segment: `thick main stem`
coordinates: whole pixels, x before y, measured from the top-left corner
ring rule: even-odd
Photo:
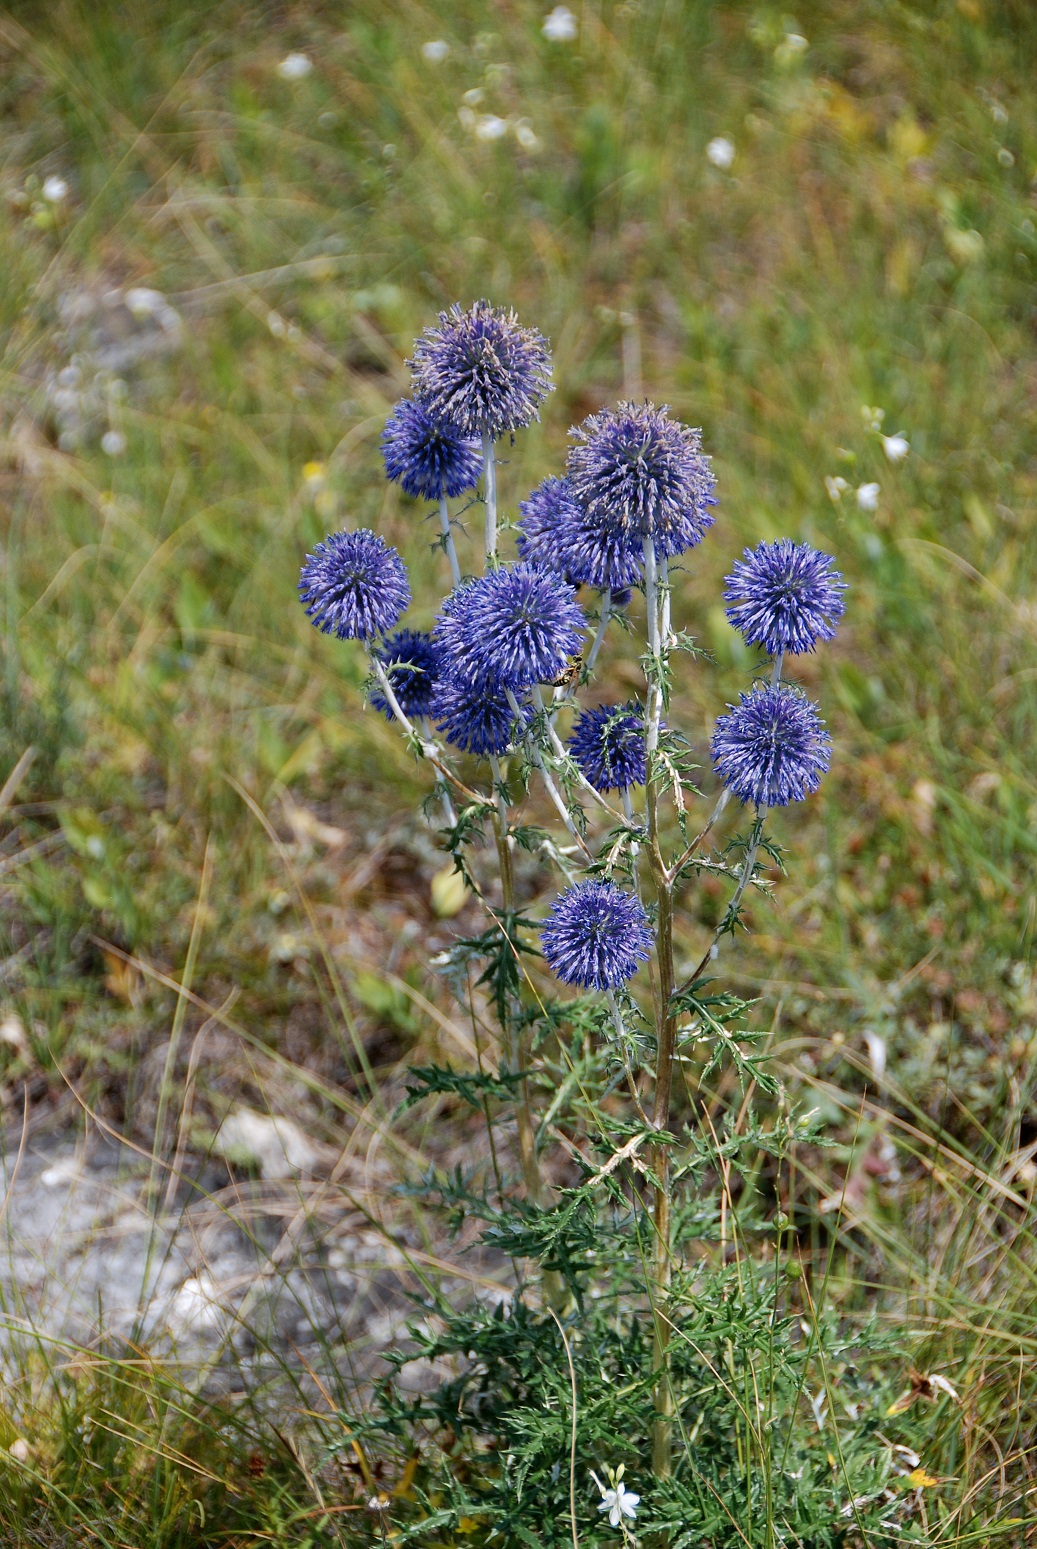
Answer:
[[[450,566],[453,586],[456,588],[460,583],[461,578],[459,564],[453,537],[446,497],[441,495],[438,502],[439,518],[443,543]]]
[[[659,834],[660,783],[655,766],[662,712],[663,691],[661,679],[663,668],[657,557],[653,540],[647,537],[643,544],[649,655],[649,686],[646,749],[647,756],[646,809],[649,860],[656,889],[657,1026],[657,1059],[652,1124],[657,1131],[668,1130],[676,1025],[671,1003],[674,987],[673,928],[673,885],[663,859]],[[653,1147],[653,1170],[657,1179],[653,1207],[654,1241],[652,1292],[654,1326],[653,1349],[656,1418],[653,1428],[653,1470],[658,1478],[671,1473],[673,1404],[668,1357],[671,1329],[668,1304],[672,1272],[671,1249],[671,1190],[668,1146],[660,1144]]]
[[[496,548],[497,540],[497,500],[495,450],[493,439],[485,435],[482,441],[483,455],[485,507],[485,553],[487,570],[497,566]]]

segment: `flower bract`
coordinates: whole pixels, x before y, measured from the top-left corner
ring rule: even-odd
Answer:
[[[395,549],[369,529],[333,534],[317,545],[302,566],[298,592],[307,614],[317,629],[342,639],[371,639],[392,629],[410,602],[410,588],[404,563]]]
[[[571,585],[553,572],[540,570],[526,561],[502,567],[456,590],[445,606],[436,627],[436,638],[443,647],[450,675],[473,687],[486,686],[517,691],[551,681],[581,647],[585,622]]]
[[[717,720],[712,740],[713,763],[719,777],[743,803],[754,802],[760,808],[783,806],[803,799],[817,790],[830,762],[830,739],[815,705],[799,689],[786,685],[756,687],[741,695],[739,704]]]
[[[481,447],[449,425],[436,420],[419,401],[405,399],[395,405],[380,439],[388,479],[400,483],[406,494],[437,501],[441,496],[453,497],[476,487],[482,470]]]
[[[668,408],[622,401],[616,408],[592,415],[571,432],[575,444],[570,448],[567,471],[574,496],[594,524],[602,530],[622,534],[639,543],[647,537],[654,540],[661,555],[676,555],[697,544],[713,521],[709,508],[715,503],[715,482],[708,459],[701,451],[701,432],[669,418]]]
[[[556,976],[564,983],[581,988],[616,989],[630,979],[649,955],[651,936],[644,909],[636,896],[607,881],[591,880],[575,884],[558,897],[540,934],[545,959]]]
[[[645,723],[637,706],[600,706],[580,713],[569,741],[569,750],[585,778],[599,791],[604,792],[642,785],[646,775]]]
[[[384,667],[394,695],[404,713],[410,718],[429,715],[439,675],[441,651],[428,633],[404,629],[384,641],[375,651],[375,657]],[[381,688],[376,685],[371,692],[371,704],[391,720],[394,713]]]
[[[412,364],[416,395],[435,419],[452,425],[463,435],[496,439],[537,419],[540,405],[550,390],[550,350],[539,331],[521,326],[514,311],[495,307],[483,299],[464,311],[457,303],[448,311],[439,314],[438,322],[424,332],[416,343]]]
[[[844,613],[843,591],[846,585],[829,555],[784,537],[773,543],[762,543],[754,550],[747,550],[726,581],[727,617],[750,645],[760,645],[773,657],[782,652],[801,654],[812,650],[818,640],[829,640],[835,635],[835,623]]]

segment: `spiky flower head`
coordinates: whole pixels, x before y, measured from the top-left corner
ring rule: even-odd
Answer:
[[[376,648],[374,655],[386,670],[386,675],[400,708],[410,718],[429,715],[440,671],[440,648],[429,634],[404,628],[393,635]],[[374,686],[370,696],[372,705],[392,720],[394,712],[380,687]]]
[[[448,742],[465,752],[480,756],[505,754],[514,736],[521,734],[503,691],[485,687],[473,688],[452,679],[441,679],[433,699],[431,715]],[[529,711],[523,709],[523,724],[528,721]]]
[[[569,740],[569,751],[586,779],[600,792],[623,789],[644,784],[646,773],[646,750],[644,721],[639,706],[603,706],[581,711]]]
[[[415,393],[435,419],[454,425],[462,435],[495,438],[537,420],[539,407],[550,390],[551,357],[547,342],[537,330],[520,326],[514,310],[493,307],[487,300],[479,300],[465,311],[456,303],[416,340],[412,366]]]
[[[649,955],[651,936],[645,912],[637,897],[609,882],[592,880],[575,884],[557,898],[540,935],[544,956],[555,975],[563,982],[580,988],[615,989],[629,980]]]
[[[800,654],[813,650],[817,641],[832,639],[845,606],[842,594],[846,585],[829,555],[784,537],[772,543],[762,543],[754,550],[747,549],[726,581],[727,617],[749,644],[762,646],[772,657],[781,653]]]
[[[543,569],[551,569],[563,574],[575,585],[589,584],[601,590],[628,588],[639,579],[641,563],[640,541],[634,542],[627,533],[606,531],[576,502],[568,479],[548,478],[519,507],[521,515],[518,545],[520,557]]]
[[[317,545],[302,565],[298,591],[306,612],[317,629],[342,639],[372,639],[391,630],[411,601],[406,569],[397,551],[369,529],[333,534]]]
[[[574,496],[598,528],[626,535],[637,542],[651,537],[662,555],[681,553],[697,544],[713,521],[709,508],[715,503],[715,482],[708,459],[701,451],[701,432],[669,418],[668,408],[622,401],[615,409],[595,413],[570,432],[575,443],[569,451],[567,470]]]
[[[517,544],[520,559],[529,562],[538,568],[567,574],[573,532],[580,515],[567,479],[548,477],[541,482],[519,506],[520,517]]]
[[[444,649],[450,675],[473,687],[488,686],[518,692],[537,684],[551,682],[581,646],[585,621],[571,585],[553,572],[539,570],[526,561],[495,570],[451,594],[437,624],[436,637]]]
[[[829,769],[831,741],[816,707],[800,690],[789,685],[757,686],[740,696],[740,703],[717,720],[712,739],[713,767],[720,778],[743,803],[753,802],[759,807],[779,807],[804,798],[819,788],[823,774]]]
[[[391,481],[399,482],[406,493],[416,498],[436,500],[443,496],[454,497],[477,486],[482,469],[481,447],[463,435],[451,425],[435,419],[420,401],[404,399],[395,406],[382,433],[381,445],[387,476]]]

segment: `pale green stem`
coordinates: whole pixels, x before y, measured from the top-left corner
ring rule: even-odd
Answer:
[[[494,441],[488,436],[484,435],[482,440],[483,454],[485,506],[485,553],[487,569],[497,568],[497,486]]]
[[[671,623],[671,598],[668,574],[668,561],[666,556],[660,556],[658,564],[661,602],[660,607],[661,618],[660,631],[662,644],[668,650],[670,645]]]
[[[439,516],[442,536],[444,545],[450,566],[453,586],[456,588],[460,583],[461,575],[454,541],[446,497],[441,495],[439,501]]]
[[[580,835],[550,774],[532,737],[527,737],[526,740],[535,765],[540,774],[548,794],[568,831],[588,859],[590,858],[590,851]],[[509,704],[520,725],[522,721],[522,712],[513,692],[508,688],[506,695]]]

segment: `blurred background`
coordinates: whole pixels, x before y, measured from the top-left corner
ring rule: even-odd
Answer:
[[[425,509],[385,483],[377,441],[416,334],[453,300],[505,303],[552,340],[557,388],[500,473],[506,511],[563,463],[569,426],[617,396],[649,396],[701,430],[718,478],[717,524],[677,579],[674,618],[714,655],[683,672],[672,717],[703,755],[713,719],[754,668],[722,613],[722,578],[745,545],[786,533],[833,553],[850,584],[845,627],[798,675],[822,704],[836,748],[821,795],[774,822],[791,864],[730,954],[731,971],[773,1029],[780,1072],[844,1147],[817,1159],[812,1198],[823,1202],[858,1136],[866,1082],[910,1135],[926,1134],[1027,1199],[1034,1183],[1037,617],[1034,492],[1037,113],[1033,89],[1037,19],[1024,0],[841,0],[795,6],[681,0],[290,3],[55,1],[0,12],[0,515],[3,549],[0,1091],[8,1124],[62,1138],[90,1112],[145,1149],[205,1157],[230,1106],[286,1117],[331,1146],[371,1074],[392,1097],[408,1061],[452,1042],[427,956],[479,917],[450,883],[421,809],[425,779],[387,723],[363,706],[361,653],[313,632],[294,595],[299,562],[313,542],[341,526],[371,525],[400,547],[412,571],[415,623],[426,626],[446,585]],[[874,1165],[860,1187],[861,1263],[910,1286],[923,1219],[933,1232],[933,1168]],[[681,948],[694,961],[722,905],[704,885],[686,897]],[[602,698],[634,687],[632,644],[607,659]]]

